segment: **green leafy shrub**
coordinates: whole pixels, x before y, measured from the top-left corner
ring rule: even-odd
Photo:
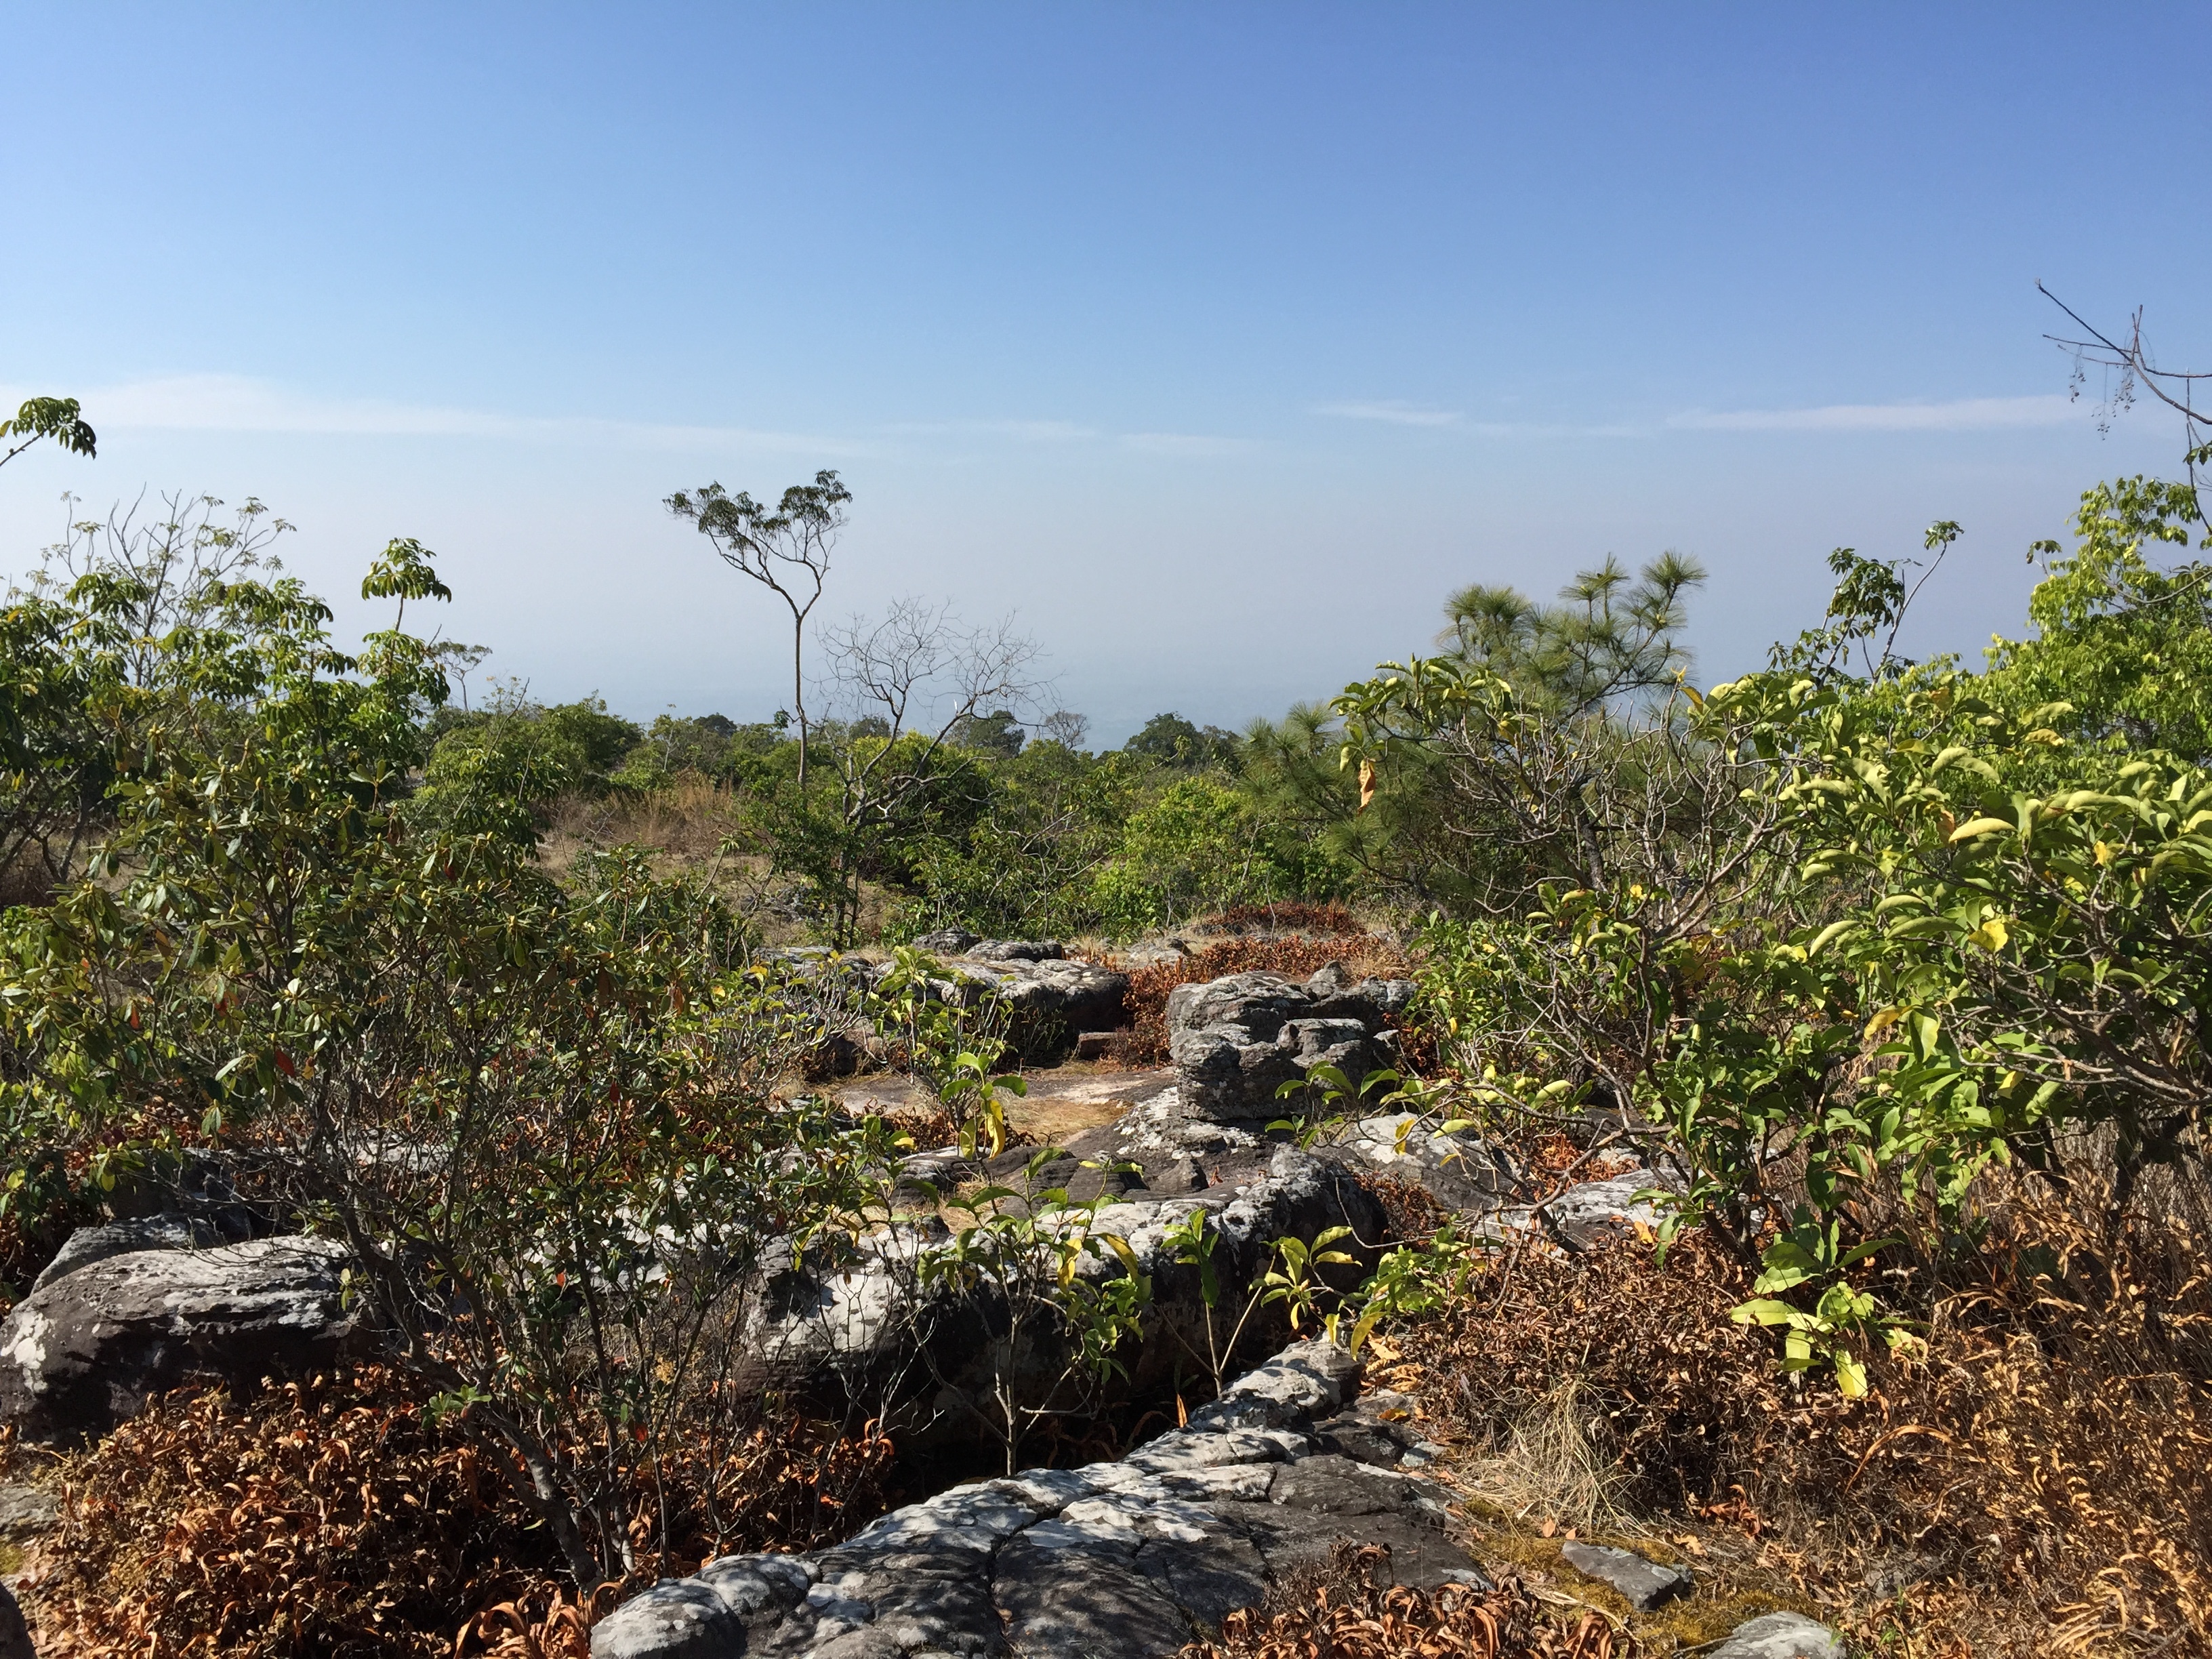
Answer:
[[[1108,932],[1123,938],[1184,921],[1198,915],[1277,899],[1327,898],[1336,891],[1344,873],[1324,853],[1264,819],[1245,793],[1202,775],[1175,781],[1157,799],[1130,815],[1115,853],[1094,878],[1094,902]]]
[[[325,610],[293,585],[228,582],[220,619],[164,643],[167,674],[214,688],[191,720],[147,724],[94,874],[4,918],[0,1007],[10,1059],[0,1103],[27,1170],[76,1161],[146,1133],[222,1154],[259,1200],[349,1245],[352,1283],[399,1362],[516,1480],[580,1588],[628,1572],[671,1513],[671,1455],[726,1431],[744,1291],[767,1250],[822,1247],[865,1224],[892,1138],[816,1100],[782,1101],[775,1088],[834,1014],[805,981],[746,969],[736,921],[696,883],[655,881],[636,852],[583,859],[565,887],[538,870],[520,827],[416,828],[399,809],[422,717],[445,689],[429,646],[394,626],[349,657],[328,641]],[[378,592],[420,599],[441,591],[419,550],[396,544],[369,579]],[[657,1494],[655,1528],[633,1528],[641,1489]]]
[[[489,834],[533,844],[552,802],[565,793],[598,794],[616,785],[625,761],[637,748],[640,735],[635,725],[609,714],[599,698],[545,708],[512,687],[502,689],[488,711],[447,726],[429,752],[422,787],[409,805],[410,816],[418,823],[464,835]]]
[[[1706,1226],[1757,1276],[1738,1316],[1777,1328],[1788,1366],[1832,1365],[1847,1393],[1866,1388],[1865,1338],[1911,1346],[1914,1310],[1884,1297],[1876,1274],[1972,1246],[1975,1184],[1991,1166],[2017,1160],[2064,1182],[2091,1164],[2109,1170],[2116,1218],[2148,1169],[2199,1163],[2202,1107],[2212,1079],[2197,1024],[2212,995],[2208,924],[2212,779],[2185,758],[2123,751],[2085,706],[2019,702],[2030,659],[2052,671],[2063,652],[2013,653],[1987,678],[1868,653],[1865,676],[1850,673],[1845,652],[1894,629],[1910,593],[1896,569],[1844,552],[1828,621],[1761,672],[1635,715],[1561,710],[1457,656],[1396,665],[1337,700],[1347,752],[1384,793],[1402,779],[1468,841],[1451,883],[1463,911],[1431,926],[1424,1003],[1455,1045],[1479,1109],[1534,1121],[1594,1104],[1620,1109],[1685,1186],[1664,1236]],[[2177,516],[2169,495],[2099,490],[2084,502],[2085,560],[2106,560],[2117,498]],[[1929,532],[1938,554],[1960,533],[1948,523]]]

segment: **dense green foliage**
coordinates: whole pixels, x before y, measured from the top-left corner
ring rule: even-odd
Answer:
[[[888,1133],[769,1092],[835,1011],[744,965],[743,930],[719,902],[688,881],[656,882],[632,854],[586,859],[565,884],[535,867],[526,820],[441,821],[408,793],[426,715],[445,695],[433,646],[395,625],[344,654],[326,636],[327,610],[291,582],[205,570],[174,601],[159,635],[131,630],[151,596],[142,571],[94,569],[57,597],[18,597],[6,635],[40,672],[47,750],[90,732],[75,767],[112,770],[97,854],[43,906],[10,909],[0,928],[6,1067],[0,1086],[0,1136],[14,1149],[0,1202],[20,1225],[79,1183],[157,1177],[190,1149],[216,1152],[248,1195],[351,1244],[354,1282],[404,1360],[494,1444],[584,1585],[635,1564],[638,1504],[667,1504],[664,1460],[733,1426],[718,1413],[731,1297],[772,1243],[787,1248],[870,1202]],[[371,571],[366,593],[419,602],[442,592],[420,548],[397,542]],[[608,757],[603,714],[536,720],[586,763]],[[100,718],[87,726],[64,704],[75,688]]]
[[[884,720],[818,720],[811,730],[808,781],[798,778],[799,739],[792,726],[662,716],[643,732],[593,700],[550,708],[506,691],[474,715],[441,709],[425,726],[430,741],[421,784],[404,810],[416,824],[533,842],[564,797],[643,799],[688,778],[727,790],[737,826],[726,848],[799,882],[823,936],[841,945],[859,942],[868,891],[888,895],[887,936],[898,939],[950,924],[1000,937],[1104,933],[1121,939],[1238,904],[1340,896],[1352,866],[1266,812],[1242,772],[1243,747],[1225,733],[1212,733],[1200,758],[1187,744],[1091,753],[1048,738],[1032,742],[1004,709],[956,720],[941,734],[902,730],[894,739]]]
[[[1534,1116],[1589,1103],[1626,1109],[1684,1186],[1668,1229],[1705,1224],[1759,1271],[1759,1294],[1739,1316],[1783,1328],[1792,1364],[1831,1361],[1848,1390],[1865,1386],[1857,1337],[1875,1328],[1909,1346],[1911,1306],[1886,1303],[1875,1288],[1884,1262],[1938,1260],[1984,1226],[1973,1193],[1992,1163],[2025,1163],[2063,1182],[2105,1186],[2114,1225],[2148,1170],[2202,1163],[2202,1120],[2212,1077],[2203,1029],[2212,1004],[2212,776],[2203,769],[2192,667],[2206,647],[2197,572],[2154,569],[2142,544],[2185,540],[2197,506],[2189,489],[2131,479],[2085,497],[2076,556],[2054,562],[2033,602],[2038,638],[1996,647],[1987,674],[1899,660],[1889,647],[1909,594],[1899,566],[1837,555],[1838,591],[1826,624],[1777,652],[1770,670],[1628,714],[1535,696],[1461,655],[1396,665],[1337,700],[1346,752],[1465,838],[1431,888],[1449,896],[1431,925],[1427,996],[1467,1066],[1477,1112]],[[1939,524],[1929,547],[1948,548],[1959,528]]]
[[[2056,717],[2061,729],[2078,737],[2115,739],[2136,750],[2160,750],[2200,763],[2212,759],[2212,566],[2196,560],[2160,566],[2152,556],[2163,546],[2185,550],[2202,519],[2194,489],[2137,477],[2099,486],[2086,495],[2076,518],[2077,550],[2061,558],[2057,543],[2039,544],[2048,573],[2030,598],[2029,616],[2039,632],[2033,640],[2000,642],[1990,653],[1990,684],[2015,703],[2066,702],[2071,706]]]

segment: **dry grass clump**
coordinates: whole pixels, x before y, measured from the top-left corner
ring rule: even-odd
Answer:
[[[1470,1443],[1487,1455],[1547,1470],[1563,1461],[1581,1472],[1602,1469],[1602,1492],[1553,1516],[1564,1522],[1588,1522],[1623,1511],[1684,1509],[1711,1502],[1741,1475],[1738,1452],[1754,1461],[1778,1415],[1829,1397],[1811,1390],[1799,1402],[1777,1372],[1762,1333],[1729,1323],[1726,1311],[1749,1295],[1740,1273],[1702,1237],[1680,1245],[1662,1270],[1644,1247],[1626,1243],[1568,1258],[1533,1247],[1509,1256],[1474,1279],[1465,1299],[1406,1346],[1419,1352],[1444,1406]],[[1557,1482],[1548,1475],[1528,1494],[1532,1501]]]
[[[1421,1359],[1431,1413],[1452,1419],[1473,1456],[1466,1472],[1470,1497],[1510,1534],[1540,1517],[1654,1553],[1653,1535],[1669,1526],[1717,1538],[1747,1575],[1767,1574],[1882,1650],[1911,1655],[2212,1653],[2212,1400],[2192,1348],[2205,1333],[2208,1275],[2180,1272],[2193,1255],[2167,1226],[2091,1235],[2078,1219],[2094,1208],[2080,1192],[2017,1200],[1983,1250],[1947,1265],[1947,1282],[1929,1296],[1925,1356],[1870,1360],[1874,1387],[1863,1401],[1843,1400],[1830,1382],[1781,1375],[1764,1334],[1729,1323],[1727,1310],[1750,1294],[1747,1275],[1695,1235],[1660,1266],[1647,1246],[1626,1243],[1572,1258],[1542,1250],[1492,1266],[1459,1306],[1403,1343]]]
[[[725,839],[742,828],[740,795],[728,785],[687,774],[643,794],[611,793],[597,797],[570,795],[556,801],[549,811],[544,852],[548,862],[562,868],[578,849],[634,845],[689,866],[715,858]]]
[[[1343,962],[1357,976],[1404,977],[1409,966],[1401,951],[1385,940],[1357,932],[1323,938],[1228,938],[1207,945],[1188,957],[1132,969],[1125,1003],[1133,1020],[1109,1053],[1113,1063],[1132,1068],[1164,1064],[1169,1055],[1164,1009],[1170,993],[1182,984],[1206,981],[1232,974],[1265,970],[1302,981],[1332,962]]]
[[[1392,1583],[1387,1549],[1339,1542],[1326,1564],[1275,1585],[1261,1608],[1231,1613],[1217,1640],[1191,1644],[1179,1659],[1638,1659],[1644,1650],[1635,1638],[1601,1613],[1548,1601],[1511,1577],[1486,1593],[1452,1583],[1428,1591]]]
[[[1362,936],[1369,933],[1368,926],[1339,900],[1319,902],[1294,901],[1238,905],[1194,922],[1190,931],[1202,935],[1241,934],[1261,932],[1294,933],[1334,937]]]
[[[558,1556],[506,1475],[455,1419],[433,1418],[422,1388],[401,1373],[374,1367],[233,1399],[221,1390],[177,1392],[64,1467],[63,1519],[45,1551],[55,1562],[32,1603],[43,1659],[234,1659],[494,1654],[582,1657],[589,1616],[619,1598],[620,1586],[601,1590],[596,1607],[578,1607],[557,1580]],[[882,1437],[766,1413],[709,1468],[677,1462],[669,1472],[672,1510],[691,1519],[677,1551],[641,1555],[637,1581],[691,1570],[707,1554],[823,1542],[878,1513],[890,1449]],[[659,1506],[641,1492],[632,1533],[647,1544]],[[712,1498],[715,1538],[697,1536]]]
[[[779,872],[745,823],[742,793],[728,784],[688,773],[647,793],[564,796],[550,805],[539,851],[545,869],[564,878],[583,854],[625,844],[643,849],[658,876],[689,875],[701,880],[747,917],[761,942],[773,946],[805,943],[815,932],[798,878]],[[878,939],[897,908],[897,896],[874,882],[863,882],[858,932],[863,939]]]

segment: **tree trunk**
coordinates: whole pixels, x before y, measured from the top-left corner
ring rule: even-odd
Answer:
[[[799,731],[799,751],[797,772],[797,784],[804,807],[807,764],[808,723],[804,704],[802,661],[804,616],[795,617],[793,658],[794,682],[793,708]]]

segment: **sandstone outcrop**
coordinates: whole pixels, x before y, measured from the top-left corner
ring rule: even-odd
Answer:
[[[1280,1097],[1284,1085],[1301,1082],[1318,1066],[1334,1066],[1356,1088],[1369,1073],[1390,1066],[1397,1057],[1389,1023],[1409,1003],[1414,988],[1409,981],[1352,980],[1340,965],[1331,963],[1303,983],[1273,973],[1250,972],[1176,988],[1165,1006],[1170,1056],[1178,1073],[1181,1105],[1186,1116],[1219,1122],[1264,1122],[1295,1109]]]
[[[729,1557],[636,1596],[593,1628],[593,1659],[665,1659],[738,1652],[755,1659],[898,1659],[921,1652],[984,1656],[1017,1651],[1032,1659],[1158,1659],[1237,1607],[1257,1602],[1270,1581],[1327,1553],[1340,1537],[1388,1546],[1400,1583],[1481,1582],[1479,1567],[1449,1538],[1444,1494],[1399,1467],[1417,1443],[1389,1413],[1395,1395],[1356,1401],[1358,1364],[1339,1348],[1304,1342],[1231,1385],[1218,1400],[1121,1461],[963,1486],[882,1518],[842,1546],[805,1555]]]
[[[972,1000],[978,994],[995,994],[1006,1000],[1011,1018],[1009,1040],[1025,1064],[1054,1065],[1073,1054],[1080,1035],[1126,1024],[1128,977],[1113,968],[1056,956],[985,956],[980,945],[975,953],[944,963],[944,972],[958,988],[958,1000]]]
[[[970,1006],[992,995],[1003,999],[1008,1014],[1006,1037],[1022,1063],[1035,1066],[1055,1065],[1074,1053],[1080,1036],[1127,1024],[1127,975],[1103,964],[1067,958],[1059,941],[981,940],[960,930],[944,930],[914,941],[939,964],[930,981],[933,994],[951,1003]],[[779,967],[819,988],[828,1001],[857,1020],[860,994],[880,981],[886,964],[855,956],[839,956],[818,947],[792,947],[756,953],[756,963]],[[863,1066],[874,1035],[861,1021],[834,1033],[830,1041],[837,1054],[824,1069],[831,1074]]]
[[[236,1387],[251,1387],[265,1376],[304,1375],[354,1352],[364,1334],[357,1316],[341,1305],[342,1245],[318,1238],[284,1236],[215,1249],[141,1250],[94,1260],[46,1283],[15,1308],[0,1329],[0,1423],[14,1425],[26,1441],[59,1441],[105,1431],[137,1413],[150,1396],[194,1376],[210,1376]]]
[[[211,1249],[228,1242],[211,1223],[199,1217],[164,1213],[75,1229],[52,1261],[33,1281],[33,1294],[75,1272],[111,1257],[147,1251]]]
[[[1006,1328],[1006,1310],[987,1284],[963,1297],[924,1290],[918,1265],[923,1254],[945,1243],[945,1224],[933,1214],[910,1219],[862,1239],[843,1254],[787,1263],[771,1275],[747,1347],[762,1372],[787,1386],[879,1389],[893,1375],[933,1386],[938,1409],[954,1425],[982,1415],[967,1406],[983,1398],[994,1365],[1004,1363],[1025,1374],[1056,1373],[1059,1337],[1045,1322],[1030,1326],[1030,1350],[1005,1359],[993,1354],[991,1339]],[[1214,1239],[1218,1330],[1233,1325],[1267,1268],[1273,1240],[1291,1236],[1309,1243],[1329,1227],[1351,1227],[1353,1236],[1338,1244],[1359,1265],[1333,1270],[1347,1286],[1371,1266],[1387,1225],[1379,1203],[1340,1163],[1272,1145],[1197,1190],[1164,1194],[1139,1188],[1110,1194],[1087,1222],[1092,1235],[1118,1237],[1153,1288],[1140,1350],[1128,1363],[1128,1387],[1141,1391],[1205,1361],[1206,1312],[1198,1268],[1181,1264],[1168,1235],[1194,1211],[1203,1212]],[[1126,1271],[1119,1253],[1103,1250],[1081,1259],[1085,1277],[1103,1278]],[[1257,1343],[1280,1328],[1279,1315],[1255,1318],[1247,1340]],[[1067,1176],[1050,1164],[1039,1172],[1039,1188]]]
[[[1491,1581],[1459,1539],[1447,1492],[1420,1474],[1444,1449],[1418,1437],[1411,1401],[1386,1390],[1361,1391],[1359,1363],[1340,1348],[1312,1340],[1294,1345],[1232,1384],[1188,1421],[1118,1461],[963,1485],[881,1518],[842,1545],[803,1554],[726,1556],[687,1578],[665,1580],[617,1608],[592,1629],[592,1659],[908,1659],[948,1654],[971,1659],[1167,1659],[1193,1638],[1211,1635],[1230,1612],[1259,1604],[1270,1585],[1327,1556],[1340,1540],[1382,1547],[1395,1583],[1431,1589],[1453,1582],[1484,1590]],[[1716,1659],[1844,1659],[1835,1632],[1796,1613],[1776,1613],[1748,1620],[1713,1650]],[[1630,1599],[1651,1607],[1690,1588],[1687,1576],[1625,1551],[1568,1544],[1570,1563],[1637,1591]]]

